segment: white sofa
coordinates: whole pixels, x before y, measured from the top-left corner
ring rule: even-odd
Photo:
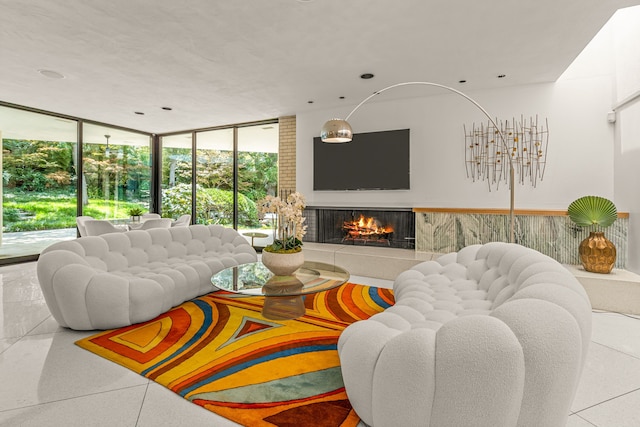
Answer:
[[[84,237],[70,241],[58,242],[48,247],[41,253],[37,265],[37,276],[47,304],[53,316],[61,326],[79,330],[107,329],[125,326],[149,320],[185,301],[215,290],[210,280],[212,275],[227,267],[257,261],[256,251],[237,231],[217,225],[193,225],[186,227],[160,228]]]
[[[480,427],[565,427],[589,344],[591,331],[591,307],[584,289],[568,270],[554,260],[536,251],[515,244],[490,243],[467,247],[458,252],[445,255],[434,261],[424,262],[400,274],[394,282],[395,305],[367,320],[354,323],[345,329],[339,338],[338,348],[346,391],[352,406],[364,422],[371,426]]]

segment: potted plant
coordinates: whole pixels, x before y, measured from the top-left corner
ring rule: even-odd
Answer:
[[[610,273],[615,263],[616,257],[616,249],[613,243],[607,239],[604,235],[603,229],[609,227],[617,218],[617,210],[613,202],[605,198],[597,196],[584,196],[572,202],[567,209],[570,218],[577,226],[590,228],[590,235],[582,241],[579,246],[579,252],[581,263],[586,271],[598,273]]]
[[[143,213],[143,209],[139,207],[133,207],[128,210],[128,214],[130,215],[132,222],[140,222],[140,217]]]
[[[303,214],[305,203],[304,197],[298,191],[288,195],[284,200],[278,197],[267,196],[259,202],[261,213],[275,213],[274,230],[274,239],[273,243],[265,247],[262,252],[262,263],[276,275],[290,275],[304,263],[304,256],[302,250],[302,239],[306,231]]]

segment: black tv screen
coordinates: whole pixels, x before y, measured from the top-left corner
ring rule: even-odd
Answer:
[[[389,131],[355,134],[352,141],[348,143],[323,143],[319,137],[314,138],[314,191],[345,190],[410,190],[410,134],[409,129]]]

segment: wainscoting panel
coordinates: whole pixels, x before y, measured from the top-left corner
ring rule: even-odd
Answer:
[[[453,212],[421,212],[416,208],[416,250],[423,252],[448,253],[473,244],[482,244],[494,241],[509,242],[509,214]],[[515,215],[515,242],[524,246],[538,250],[564,264],[579,264],[578,247],[581,241],[589,235],[589,229],[575,226],[568,216],[555,214],[551,215]],[[607,238],[613,242],[617,250],[616,268],[625,268],[627,250],[628,214],[617,219],[613,225],[604,230]]]

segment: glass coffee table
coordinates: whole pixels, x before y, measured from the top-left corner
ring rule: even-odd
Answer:
[[[250,296],[264,296],[265,300],[262,313],[264,317],[271,319],[293,319],[304,315],[305,311],[303,296],[335,288],[347,282],[351,276],[345,269],[331,264],[307,261],[290,276],[276,276],[260,262],[245,264],[228,268],[213,275],[211,279],[213,285],[219,288],[236,294]]]

